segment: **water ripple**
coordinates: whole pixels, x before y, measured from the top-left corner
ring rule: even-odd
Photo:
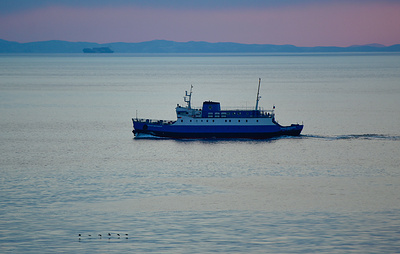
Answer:
[[[306,138],[310,138],[328,140],[357,140],[355,139],[362,140],[385,140],[396,141],[400,141],[400,136],[381,134],[349,134],[347,135],[325,135],[327,136],[319,135],[302,135],[302,137]]]

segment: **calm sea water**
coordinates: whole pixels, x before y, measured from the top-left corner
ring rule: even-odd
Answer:
[[[397,253],[400,248],[400,54],[291,54],[269,55],[0,55],[0,253],[146,253],[205,253],[209,252],[238,253]],[[193,104],[200,107],[203,100],[219,100],[223,106],[254,106],[258,79],[262,78],[260,105],[266,109],[276,106],[277,121],[282,124],[305,123],[301,137],[285,137],[262,141],[242,140],[205,140],[133,139],[131,117],[175,119],[174,109],[177,103],[182,105],[184,92],[193,84]]]

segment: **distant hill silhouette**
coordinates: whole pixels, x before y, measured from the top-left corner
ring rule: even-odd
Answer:
[[[0,39],[0,53],[82,53],[84,48],[102,48],[107,47],[116,53],[293,53],[316,52],[400,52],[400,44],[390,46],[386,46],[379,44],[357,45],[346,47],[299,47],[292,45],[253,44],[245,44],[229,42],[210,43],[201,41],[179,42],[163,40],[157,40],[135,43],[129,43],[119,42],[102,44],[87,42],[72,42],[55,40],[47,41],[23,43],[8,41]]]

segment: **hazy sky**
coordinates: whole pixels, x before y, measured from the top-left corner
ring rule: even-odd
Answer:
[[[0,39],[22,42],[53,40],[84,41],[104,43],[111,42],[139,42],[157,39],[173,40],[183,42],[190,41],[231,42],[263,44],[292,44],[298,46],[347,46],[358,44],[380,43],[386,45],[400,44],[400,0],[140,0],[0,0]]]

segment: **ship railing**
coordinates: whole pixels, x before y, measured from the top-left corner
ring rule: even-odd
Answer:
[[[254,106],[221,106],[221,111],[254,111]],[[195,111],[202,111],[202,107],[198,107],[192,106],[191,109]],[[275,110],[266,110],[262,107],[259,107],[259,111],[273,112]],[[181,108],[185,108],[187,107],[177,106]]]
[[[249,111],[254,111],[254,106],[225,106],[220,108],[222,109],[220,110],[233,110],[238,111],[242,110]],[[261,111],[262,110],[264,109],[260,107]]]
[[[176,121],[170,120],[166,120],[150,119],[134,118],[133,117],[133,121],[138,122],[150,124],[165,125],[169,125],[174,123]]]
[[[258,111],[254,110],[254,107],[232,107],[223,107],[225,108],[221,109],[221,112],[227,111],[234,112],[244,112],[242,111],[252,112],[250,117],[262,117],[271,118],[275,116],[274,110],[265,110],[262,108],[261,107]]]
[[[221,111],[227,110],[232,111],[255,111],[254,107],[252,106],[240,106],[242,107],[236,106],[229,106],[221,108]],[[258,111],[265,112],[269,112],[271,113],[275,111],[273,110],[267,110],[262,107],[259,107]]]
[[[259,110],[260,114],[260,116],[265,117],[272,117],[270,118],[274,117],[275,113],[274,114],[274,110]]]

